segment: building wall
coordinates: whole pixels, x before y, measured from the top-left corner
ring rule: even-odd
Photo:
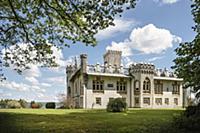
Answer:
[[[179,108],[183,106],[183,89],[181,83],[179,83],[180,85],[180,92],[179,96],[178,94],[172,94],[173,88],[172,83],[173,85],[174,81],[162,81],[163,83],[163,94],[154,94],[154,104],[153,108]],[[155,102],[156,97],[157,98],[162,98],[162,105],[157,105]],[[169,105],[166,105],[165,102],[165,98],[169,98]],[[174,102],[174,98],[177,98],[178,100],[178,105],[175,105]],[[168,91],[167,92],[167,87],[170,90]]]
[[[181,83],[179,83],[180,85],[180,94],[172,94],[173,86],[171,85],[175,82],[173,81],[162,81],[163,85],[163,94],[155,94],[154,89],[154,83],[153,76],[151,75],[146,74],[140,75],[142,74],[137,74],[136,73],[135,78],[129,79],[131,78],[123,78],[126,83],[126,93],[117,93],[116,86],[116,82],[121,80],[117,77],[101,77],[102,80],[104,80],[104,92],[96,93],[98,92],[93,92],[93,80],[97,77],[95,76],[88,76],[88,81],[87,86],[82,85],[83,80],[81,75],[77,76],[74,81],[70,83],[72,87],[72,97],[74,97],[74,102],[75,100],[76,107],[83,108],[106,108],[107,105],[109,101],[109,98],[119,98],[117,97],[125,98],[128,105],[128,107],[152,108],[179,108],[183,106],[183,91]],[[147,76],[150,79],[151,83],[151,93],[149,94],[143,93],[143,82]],[[135,84],[134,84],[136,80],[140,82],[140,95],[134,95],[134,90]],[[150,105],[144,104],[143,98],[150,98]],[[157,105],[156,102],[156,98],[161,98],[162,100],[162,105]],[[136,101],[134,101],[136,97],[138,97],[140,102],[137,106],[133,103]],[[96,98],[101,98],[101,105],[97,104],[96,103]],[[178,98],[178,105],[174,105],[174,98]],[[165,104],[165,98],[169,98],[169,105]],[[113,87],[108,87],[108,84],[113,84]],[[167,90],[168,87],[168,92]]]
[[[86,92],[86,108],[106,108],[107,105],[109,101],[109,98],[116,98],[120,97],[122,98],[126,98],[127,105],[130,101],[128,95],[130,95],[128,90],[130,89],[130,80],[124,78],[124,82],[125,80],[127,84],[126,87],[126,93],[117,93],[116,86],[117,81],[121,80],[119,79],[121,78],[111,77],[101,77],[102,80],[104,80],[104,92],[96,93],[98,92],[93,92],[93,80],[97,77],[95,76],[89,76],[88,78],[88,82]],[[96,103],[96,98],[101,98],[101,105],[97,104]],[[108,87],[107,85],[109,84],[113,84],[113,87]]]

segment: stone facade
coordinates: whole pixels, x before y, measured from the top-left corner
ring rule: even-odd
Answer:
[[[95,65],[88,65],[87,60],[87,55],[85,54],[80,55],[81,62],[79,66],[70,65],[66,67],[67,81],[67,96],[73,99],[76,107],[81,108],[106,108],[107,104],[111,99],[119,97],[123,98],[127,103],[128,107],[149,108],[178,108],[183,107],[183,100],[184,98],[182,84],[183,79],[176,77],[173,73],[166,70],[156,69],[154,65],[149,63],[139,63],[130,65],[129,68],[124,68],[121,64],[121,51],[109,51],[104,55],[104,65],[97,64]]]

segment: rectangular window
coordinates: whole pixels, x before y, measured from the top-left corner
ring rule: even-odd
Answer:
[[[143,103],[149,105],[150,105],[150,98],[143,98]]]
[[[93,85],[93,92],[103,92],[104,90],[104,81],[102,80],[93,80],[92,84],[93,83],[92,87]]]
[[[162,83],[159,81],[155,81],[154,86],[155,95],[156,94],[163,94],[163,83]]]
[[[113,87],[113,84],[107,84],[107,87]]]
[[[123,81],[117,81],[117,86],[116,84],[117,88],[117,92],[120,93],[126,93],[126,88],[127,84],[126,86],[127,83]]]
[[[139,98],[137,98],[139,97],[135,98],[135,104],[139,104]]]
[[[101,104],[101,98],[100,97],[96,97],[96,104],[102,105]]]
[[[165,104],[168,105],[169,105],[169,98],[165,98]]]
[[[156,98],[155,101],[156,104],[158,105],[162,105],[162,98]]]
[[[172,84],[173,89],[172,94],[180,94],[180,85],[175,82],[176,83]]]
[[[178,98],[174,98],[174,104],[177,105],[178,105]]]

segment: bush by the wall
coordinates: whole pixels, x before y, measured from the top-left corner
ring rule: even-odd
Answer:
[[[55,106],[55,102],[50,102],[46,103],[46,108],[51,109],[55,109],[56,105]]]
[[[127,103],[121,98],[116,98],[110,101],[109,102],[107,106],[107,111],[110,112],[122,112],[127,110]]]

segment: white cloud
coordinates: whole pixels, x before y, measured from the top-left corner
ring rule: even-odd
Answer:
[[[107,46],[106,49],[107,50],[113,50],[122,51],[122,56],[131,56],[132,54],[132,50],[129,45],[130,41],[129,43],[129,40],[124,40],[126,41],[117,43],[113,41],[111,42],[111,46]]]
[[[43,88],[39,86],[34,85],[36,86],[31,86],[31,90],[34,92],[42,92],[42,93],[47,91]]]
[[[130,31],[130,29],[137,25],[138,22],[134,21],[136,20],[127,20],[120,18],[116,18],[114,21],[115,26],[110,26],[107,28],[103,30],[100,30],[96,36],[97,39],[101,40],[115,36],[118,32],[119,33]]]
[[[47,77],[43,77],[46,75],[43,75],[41,70],[40,68],[41,64],[35,63],[37,64],[27,64],[27,67],[28,65],[30,69],[27,69],[23,71],[22,76],[23,80],[28,81],[27,83],[22,83],[15,81],[10,81],[6,80],[5,82],[1,82],[0,84],[0,88],[6,89],[11,92],[12,91],[17,91],[21,93],[21,94],[20,98],[22,96],[27,99],[34,100],[32,99],[40,100],[49,101],[47,100],[56,99],[52,96],[48,96],[50,95],[46,93],[48,87],[49,88],[53,86],[51,85],[65,85],[65,76],[51,77],[52,78]],[[75,63],[74,62],[72,57],[70,57],[66,60],[65,60],[61,49],[57,49],[56,47],[52,46],[51,49],[53,52],[53,54],[48,56],[50,56],[55,57],[55,61],[59,66],[60,67],[51,68],[47,69],[49,73],[49,70],[55,70],[56,74],[61,73],[65,74],[65,69],[67,64]],[[19,44],[18,46],[23,50],[27,49],[27,44]],[[14,49],[14,46],[13,46],[9,48],[11,49],[9,50],[14,50],[10,53],[18,54],[17,53]],[[31,58],[35,57],[36,55],[33,50],[31,53]],[[43,78],[44,80],[48,79],[48,81],[47,82],[43,82],[39,80]],[[18,66],[11,65],[11,68],[14,69]],[[21,55],[20,54],[19,57],[22,61],[23,59]],[[26,92],[30,93],[30,96],[29,94],[27,98]],[[4,48],[3,53],[5,53],[5,49]],[[10,54],[11,58],[12,57],[14,56]]]
[[[6,81],[2,81],[4,82],[1,82],[0,87],[6,88],[11,90],[22,91],[29,91],[30,90],[30,86],[26,84],[22,83],[17,83],[13,81],[10,82]]]
[[[152,62],[163,58],[163,56],[159,57],[154,57],[147,60],[148,62]]]
[[[47,82],[50,82],[56,84],[65,84],[66,80],[65,82],[65,76],[59,76],[55,77],[51,77],[46,79]]]
[[[25,70],[23,73],[24,76],[27,77],[40,77],[41,75],[41,73],[39,67],[35,65],[30,66],[30,69]]]
[[[132,64],[134,63],[132,59],[131,61],[131,58],[127,56],[126,56],[122,58],[122,62],[124,66],[124,67],[128,67]]]
[[[0,93],[1,95],[0,94],[0,99],[5,99],[6,97],[6,100],[9,96],[11,99],[12,95],[11,93]]]
[[[170,33],[170,31],[166,29],[162,28],[158,28],[154,25],[153,24],[149,24],[141,28],[134,28],[131,33],[128,39],[126,39],[122,42],[117,43],[112,41],[111,46],[107,46],[107,50],[109,49],[120,50],[123,52],[122,56],[130,56],[133,54],[133,50],[137,50],[145,54],[152,54],[150,53],[158,54],[164,51],[169,48],[173,47],[173,44],[178,43],[179,43],[183,40],[181,38]]]
[[[35,84],[39,84],[39,81],[34,77],[25,77],[25,80],[29,81],[31,83],[37,85]]]
[[[48,83],[41,83],[39,84],[45,87],[51,87],[52,85]]]
[[[164,4],[173,4],[178,2],[180,0],[153,0],[154,2],[158,2]]]

